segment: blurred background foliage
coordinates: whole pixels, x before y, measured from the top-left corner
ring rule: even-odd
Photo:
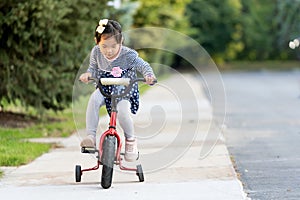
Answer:
[[[69,107],[72,100],[72,89],[74,80],[82,62],[90,51],[94,44],[93,35],[96,26],[100,18],[110,18],[119,21],[123,27],[123,31],[135,28],[152,26],[171,29],[188,35],[193,38],[205,48],[217,64],[221,64],[233,61],[292,60],[298,60],[300,56],[299,51],[293,51],[288,48],[288,41],[300,36],[300,0],[222,0],[123,0],[117,0],[113,1],[101,0],[1,0],[0,5],[0,76],[1,80],[0,89],[0,96],[1,110],[5,110],[6,105],[19,103],[24,107],[33,107],[41,113],[45,110],[59,111]],[[169,54],[150,52],[146,54],[149,59],[160,59],[167,61],[168,65],[181,67],[175,63],[179,60]]]

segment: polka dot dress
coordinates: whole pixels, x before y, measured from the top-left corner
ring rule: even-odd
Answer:
[[[130,107],[132,113],[135,114],[137,113],[139,106],[139,96],[138,83],[134,83],[134,84],[130,92],[125,96],[121,98],[117,98],[117,102],[118,102],[125,99],[129,101],[131,105],[131,109]],[[102,86],[104,91],[105,92],[109,94],[119,94],[123,93],[126,88],[125,86],[111,85],[109,86]],[[134,71],[132,70],[130,70],[126,69],[128,70],[123,70],[121,76],[123,78],[129,78],[134,79],[136,76]],[[111,98],[105,97],[104,96],[107,111],[110,116],[111,113],[111,109],[112,111],[111,104]],[[105,72],[103,71],[100,76],[102,78],[114,78],[114,76],[110,73],[112,72]]]

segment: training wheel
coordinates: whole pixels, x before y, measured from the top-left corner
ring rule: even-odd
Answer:
[[[140,182],[144,182],[144,176],[142,168],[142,166],[140,165],[135,166],[137,167],[137,171],[136,174],[138,177]]]
[[[81,174],[82,176],[81,170],[81,166],[80,165],[76,165],[75,170],[75,178],[76,182],[81,182]]]

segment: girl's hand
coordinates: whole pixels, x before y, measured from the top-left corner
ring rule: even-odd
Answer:
[[[149,75],[145,77],[146,83],[146,84],[150,85],[154,85],[155,83],[156,78],[152,75]]]
[[[89,77],[93,76],[91,74],[91,73],[88,72],[86,73],[81,74],[80,78],[79,76],[80,81],[85,82],[83,83],[88,83],[89,81]]]

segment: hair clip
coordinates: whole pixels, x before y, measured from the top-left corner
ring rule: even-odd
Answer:
[[[96,32],[100,33],[101,35],[105,29],[106,24],[107,26],[108,20],[109,19],[103,19],[99,21],[99,24],[96,30]]]

